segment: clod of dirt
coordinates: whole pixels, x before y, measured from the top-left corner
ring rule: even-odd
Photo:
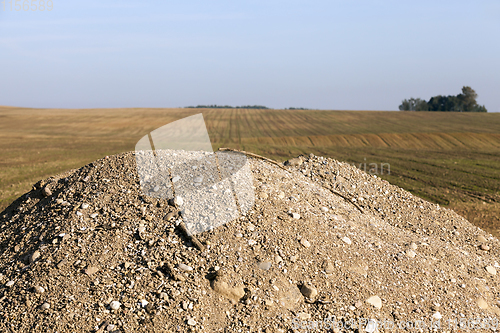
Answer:
[[[185,233],[179,209],[185,202],[147,197],[142,194],[133,152],[101,159],[81,168],[41,181],[0,214],[0,332],[174,332],[239,332],[287,332],[297,328],[297,323],[323,322],[334,317],[336,323],[391,320],[395,323],[438,320],[460,323],[461,318],[486,320],[500,316],[498,275],[500,248],[498,240],[451,211],[421,199],[372,175],[335,160],[312,155],[295,158],[280,166],[254,158],[248,159],[255,190],[255,203],[247,213],[224,225],[196,235]],[[359,331],[376,331],[372,324],[359,327]]]

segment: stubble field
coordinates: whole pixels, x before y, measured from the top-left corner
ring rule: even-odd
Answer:
[[[36,181],[72,168],[77,168],[106,155],[133,150],[137,141],[152,130],[171,122],[196,113],[203,113],[214,149],[229,147],[253,152],[281,161],[297,155],[311,153],[346,161],[377,175],[425,199],[453,209],[478,226],[499,237],[500,229],[500,114],[360,111],[267,110],[213,109],[88,109],[76,110],[0,107],[0,211],[19,196],[29,190]]]

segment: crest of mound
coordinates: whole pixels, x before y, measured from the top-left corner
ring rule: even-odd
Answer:
[[[100,159],[80,169],[41,181],[0,214],[0,331],[68,332],[81,331],[151,332],[188,331],[208,332],[226,328],[231,331],[256,331],[266,329],[284,332],[315,321],[341,324],[353,319],[358,323],[360,319],[391,320],[395,325],[421,319],[427,324],[438,319],[460,322],[460,318],[494,318],[498,316],[498,240],[468,222],[453,212],[430,203],[382,180],[336,160],[313,156],[296,158],[282,168],[258,159],[248,158],[255,191],[255,204],[245,215],[193,238],[182,232],[182,218],[175,203],[142,195],[133,152]]]

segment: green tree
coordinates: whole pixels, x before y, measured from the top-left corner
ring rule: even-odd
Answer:
[[[419,98],[412,98],[408,99],[404,99],[399,107],[399,110],[404,111],[426,111],[428,110],[428,106],[426,101]]]

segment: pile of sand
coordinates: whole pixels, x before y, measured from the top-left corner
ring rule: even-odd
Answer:
[[[457,331],[461,322],[477,329],[482,325],[493,326],[500,313],[498,275],[499,241],[451,211],[425,201],[376,177],[334,160],[313,156],[291,159],[283,169],[260,159],[248,159],[255,189],[255,204],[244,216],[190,239],[180,228],[182,218],[175,203],[142,195],[133,152],[99,160],[77,170],[41,181],[0,214],[0,332],[218,332],[301,332],[314,327],[337,332],[341,326],[373,333],[376,319],[379,331],[391,331],[386,325],[421,325],[440,324],[442,331]]]

